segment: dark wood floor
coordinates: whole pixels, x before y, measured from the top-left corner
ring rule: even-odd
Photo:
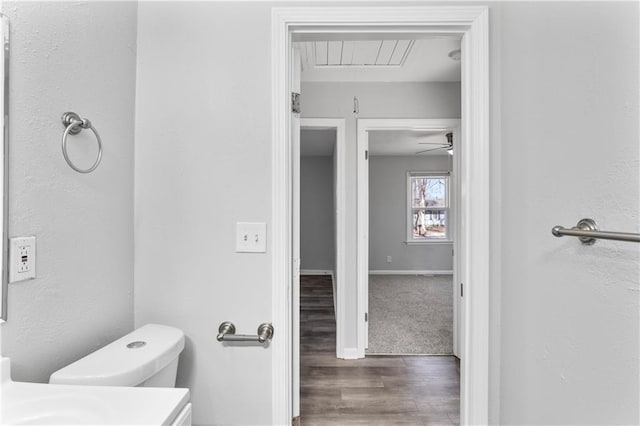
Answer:
[[[459,363],[457,358],[449,356],[371,356],[358,360],[340,360],[335,357],[335,322],[331,276],[302,276],[301,281],[301,343],[301,422],[303,426],[326,425],[459,425]]]

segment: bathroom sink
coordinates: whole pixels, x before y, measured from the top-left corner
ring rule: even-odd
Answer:
[[[8,358],[2,358],[1,363],[2,384],[0,390],[0,424],[5,425],[105,425],[109,424],[162,425],[171,425],[188,403],[189,399],[189,389],[67,385],[15,382],[10,379],[9,368],[10,363]]]
[[[81,409],[76,411],[62,412],[55,410],[56,412],[29,414],[29,412],[24,412],[14,418],[7,419],[7,421],[3,420],[3,424],[18,425],[61,425],[84,424],[101,424],[104,417]]]
[[[50,389],[39,386],[34,395],[30,395],[34,384],[17,384],[13,383],[7,388],[3,387],[2,414],[2,424],[27,425],[97,424],[104,423],[110,423],[110,414],[108,410],[108,404],[102,402],[89,394],[78,396],[71,393],[60,392],[58,387]],[[17,391],[20,394],[18,398],[7,397]]]

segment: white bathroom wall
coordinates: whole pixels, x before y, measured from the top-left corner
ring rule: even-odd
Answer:
[[[413,156],[369,156],[369,271],[453,271],[452,243],[407,244],[407,173],[413,171],[450,171],[452,163],[450,155]],[[387,256],[391,256],[391,262],[387,262]]]
[[[572,238],[556,239],[549,232],[556,223],[571,227],[580,217],[592,215],[604,228],[638,232],[639,185],[638,142],[638,3],[590,2],[491,3],[491,111],[492,115],[491,361],[490,405],[492,422],[504,424],[638,424],[638,333],[639,249],[638,245],[602,241],[585,248]],[[136,323],[163,322],[183,328],[189,338],[179,374],[179,384],[191,387],[196,424],[265,424],[270,421],[271,359],[269,349],[224,347],[214,340],[218,324],[225,319],[235,321],[240,332],[252,332],[259,322],[270,320],[270,255],[234,254],[234,225],[236,221],[270,221],[271,88],[270,83],[270,3],[141,3],[139,9],[136,169]],[[352,94],[335,91],[332,102],[352,117]],[[361,117],[371,112],[372,99],[359,92]],[[303,96],[303,116],[316,117],[324,110],[312,108]],[[402,116],[421,117],[424,112],[409,102]],[[451,105],[444,112],[431,109],[429,116],[443,118],[460,109]],[[354,200],[355,184],[351,179],[346,200]],[[355,149],[349,145],[346,162],[355,162]],[[354,126],[347,122],[347,131],[353,138]],[[302,86],[307,98],[314,88]],[[347,220],[347,229],[355,229],[353,219]]]
[[[130,331],[133,326],[133,159],[136,35],[136,4],[131,2],[3,2],[2,11],[11,20],[10,117],[10,236],[37,236],[37,279],[9,284],[7,323],[2,325],[2,355],[11,357],[13,376],[15,380],[45,382],[51,372]],[[63,112],[70,110],[90,119],[102,136],[104,153],[101,165],[93,174],[77,174],[65,163],[59,146],[63,130],[60,118]],[[95,142],[87,131],[69,138],[71,157],[84,168],[90,165],[96,153]]]
[[[592,246],[582,246],[576,238],[557,239],[549,232],[554,225],[573,226],[582,217],[593,217],[604,230],[639,232],[640,183],[639,100],[639,3],[630,3],[504,3],[500,14],[501,36],[493,45],[501,55],[499,104],[501,127],[502,184],[501,257],[501,424],[640,424],[639,326],[640,322],[640,244],[600,241]]]

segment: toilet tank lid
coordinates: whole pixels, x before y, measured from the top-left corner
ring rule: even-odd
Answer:
[[[84,384],[110,386],[135,386],[143,382],[161,370],[178,357],[184,347],[184,333],[179,329],[173,327],[155,324],[147,324],[69,365],[53,373],[50,378],[50,383],[61,384]]]

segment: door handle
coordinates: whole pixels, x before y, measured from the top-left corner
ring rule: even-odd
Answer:
[[[271,323],[264,323],[260,324],[257,330],[257,335],[250,335],[236,334],[236,327],[231,321],[226,321],[221,323],[218,330],[217,340],[221,342],[249,342],[268,343],[272,340],[274,332],[274,328]]]

